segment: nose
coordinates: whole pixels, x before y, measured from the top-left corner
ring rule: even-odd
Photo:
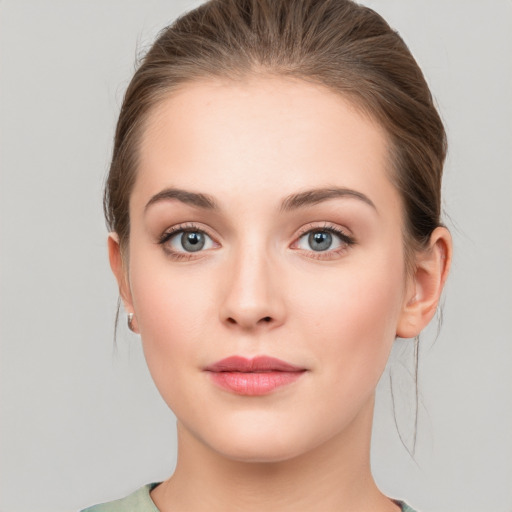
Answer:
[[[285,318],[285,310],[283,298],[283,282],[278,269],[270,261],[267,251],[263,249],[258,251],[247,249],[236,256],[229,272],[229,276],[223,283],[223,298],[220,309],[221,321],[230,328],[236,328],[246,331],[275,328],[283,323]]]

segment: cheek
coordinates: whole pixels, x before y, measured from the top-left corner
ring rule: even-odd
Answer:
[[[363,265],[359,268],[352,266],[338,272],[333,272],[323,278],[312,279],[303,283],[302,290],[297,289],[294,295],[297,301],[294,307],[299,311],[296,320],[301,322],[301,331],[309,333],[308,338],[316,340],[318,345],[317,353],[321,360],[319,364],[325,365],[325,371],[337,372],[346,378],[347,374],[360,373],[363,379],[365,374],[372,381],[379,377],[385,366],[391,347],[396,335],[396,329],[401,309],[403,273],[400,265],[378,265],[374,264]]]
[[[187,278],[187,271],[173,272],[167,262],[155,263],[155,259],[146,261],[143,255],[140,257],[135,254],[131,261],[130,279],[133,302],[145,355],[148,366],[157,386],[164,394],[175,388],[179,381],[176,377],[186,367],[197,367],[201,357],[201,347],[207,332],[206,325],[211,322],[214,304],[211,291],[205,284],[205,280]],[[171,378],[175,383],[169,382]]]
[[[186,320],[193,317],[197,312],[197,302],[201,299],[201,294],[195,291],[193,286],[188,282],[185,287],[180,280],[171,279],[164,274],[157,276],[149,276],[146,272],[143,276],[133,275],[131,281],[134,300],[134,307],[136,312],[142,339],[151,339],[160,333],[164,339],[170,333],[193,334],[199,324]]]

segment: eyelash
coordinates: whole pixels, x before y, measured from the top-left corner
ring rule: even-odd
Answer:
[[[177,261],[186,261],[194,258],[194,253],[181,252],[170,249],[166,244],[177,234],[192,233],[197,232],[206,235],[213,240],[213,237],[209,235],[207,231],[200,227],[192,223],[185,224],[181,224],[173,227],[165,231],[159,238],[158,243],[163,246],[165,252],[173,259]]]
[[[314,225],[307,225],[302,228],[297,236],[296,240],[291,246],[295,245],[306,235],[313,232],[326,232],[335,235],[342,243],[341,247],[334,250],[319,251],[296,249],[308,253],[308,257],[315,259],[323,260],[332,259],[332,255],[339,256],[356,243],[355,239],[348,235],[339,228],[333,225],[327,223],[322,226]],[[216,243],[213,237],[209,235],[207,231],[200,227],[192,223],[188,223],[175,226],[167,230],[159,237],[158,244],[162,245],[166,253],[175,261],[187,261],[194,258],[194,253],[177,251],[171,249],[166,245],[176,234],[192,233],[197,232],[206,235]]]
[[[333,259],[333,254],[335,257],[340,256],[356,243],[355,239],[347,234],[337,226],[327,223],[322,226],[314,225],[310,224],[305,226],[300,230],[294,245],[296,244],[306,235],[313,232],[326,232],[334,235],[340,239],[341,243],[341,247],[333,250],[319,251],[308,250],[308,257],[320,260],[326,260]]]

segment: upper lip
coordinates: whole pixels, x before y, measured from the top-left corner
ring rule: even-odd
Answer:
[[[217,372],[235,372],[248,373],[280,371],[283,372],[296,372],[305,371],[305,369],[298,367],[276,358],[265,356],[260,356],[249,359],[241,356],[231,356],[218,361],[213,364],[206,367],[204,371]]]

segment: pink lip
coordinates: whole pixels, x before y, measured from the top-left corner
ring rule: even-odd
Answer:
[[[256,396],[270,393],[280,387],[290,384],[300,378],[306,370],[272,357],[260,356],[252,359],[248,359],[238,356],[233,356],[221,360],[205,368],[205,371],[209,372],[212,379],[219,386],[240,395]]]

